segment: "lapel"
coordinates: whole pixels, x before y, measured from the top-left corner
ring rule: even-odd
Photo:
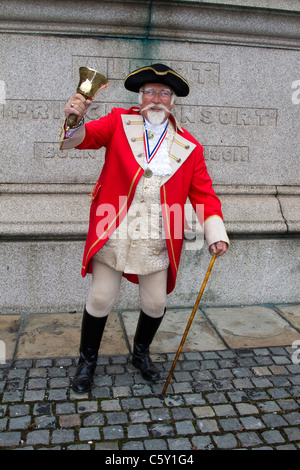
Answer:
[[[195,144],[189,141],[180,135],[176,132],[175,136],[174,136],[170,151],[170,162],[172,170],[172,174],[164,176],[163,175],[161,185],[165,184],[168,181],[187,159],[196,146]]]
[[[139,165],[143,168],[144,145],[143,140],[143,128],[144,130],[143,121],[143,117],[140,115],[121,115],[124,131],[128,142],[135,159]]]
[[[138,164],[144,169],[144,150],[143,133],[144,129],[143,122],[143,117],[140,115],[121,115],[124,131],[134,157]],[[189,156],[196,146],[195,144],[186,139],[176,132],[173,139],[170,150],[170,162],[172,170],[172,174],[168,175],[162,177],[161,185],[165,184],[181,166]],[[177,122],[175,122],[176,129],[177,131],[177,126],[181,131],[181,128]]]

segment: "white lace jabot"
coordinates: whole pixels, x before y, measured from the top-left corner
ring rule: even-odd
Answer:
[[[163,141],[156,154],[149,164],[147,162],[144,156],[144,168],[150,168],[154,175],[158,175],[162,176],[171,174],[172,172],[170,164],[169,150],[168,146],[169,138],[168,140],[169,129],[172,125],[169,121],[168,132],[166,137]],[[151,152],[157,143],[166,126],[166,121],[160,125],[156,126],[153,125],[146,120],[145,121],[145,125],[148,132],[149,143],[150,151]],[[152,139],[150,137],[153,135]]]

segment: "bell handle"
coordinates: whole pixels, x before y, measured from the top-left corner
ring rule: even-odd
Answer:
[[[72,128],[76,126],[76,124],[80,124],[76,121],[80,120],[80,116],[74,114],[70,114],[67,119],[66,123],[67,129],[68,129]],[[81,92],[80,93],[77,89],[77,92],[81,94],[85,99],[89,99],[88,96]]]
[[[66,126],[67,124],[67,128],[73,128],[77,123],[78,119],[80,119],[80,117],[74,114],[70,114],[67,119]]]

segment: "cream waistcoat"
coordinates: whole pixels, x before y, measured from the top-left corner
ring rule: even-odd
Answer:
[[[144,157],[143,168],[150,168],[154,175],[150,178],[142,177],[137,186],[134,198],[126,216],[107,243],[94,255],[95,259],[119,271],[130,274],[138,274],[143,275],[167,269],[169,265],[169,260],[161,211],[160,190],[163,176],[172,175],[169,153],[175,134],[175,129],[170,121],[166,138],[149,166]],[[148,125],[149,132],[155,134],[149,141],[151,151],[159,138],[163,125],[156,128]]]

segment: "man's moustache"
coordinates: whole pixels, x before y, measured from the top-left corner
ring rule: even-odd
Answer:
[[[158,109],[163,110],[168,113],[169,113],[169,111],[164,105],[160,104],[154,105],[155,104],[150,104],[145,107],[146,108],[141,109],[142,112],[145,111],[153,109]]]

